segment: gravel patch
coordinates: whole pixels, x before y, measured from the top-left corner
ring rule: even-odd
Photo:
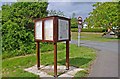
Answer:
[[[50,79],[55,77],[53,76],[54,74],[54,66],[47,66],[41,65],[39,70],[38,70],[36,65],[34,66],[33,66],[29,68],[23,69],[26,71],[37,75],[43,78],[44,79],[45,78],[49,79],[50,77]],[[84,69],[71,66],[70,65],[69,70],[66,70],[66,66],[57,66],[58,78],[61,79],[64,77],[68,77],[72,79],[77,72],[83,70],[84,70]]]

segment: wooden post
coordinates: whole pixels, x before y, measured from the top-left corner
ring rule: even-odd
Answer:
[[[54,77],[57,77],[57,43],[54,43]]]
[[[37,68],[40,69],[40,53],[39,46],[40,48],[39,42],[36,42],[36,50],[37,62]]]
[[[69,41],[66,41],[66,70],[69,70]]]

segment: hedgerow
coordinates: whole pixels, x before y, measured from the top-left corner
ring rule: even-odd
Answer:
[[[34,33],[34,25],[33,20],[36,18],[41,18],[47,16],[48,13],[47,10],[48,3],[46,2],[40,2],[42,3],[36,2],[17,2],[15,3],[2,5],[2,50],[3,58],[16,56],[21,55],[25,55],[30,53],[34,53],[35,52],[35,48]]]

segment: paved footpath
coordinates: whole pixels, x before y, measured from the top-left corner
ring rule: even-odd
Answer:
[[[92,66],[91,73],[90,71],[89,77],[118,77],[118,42],[100,42],[86,41],[81,41],[81,45],[84,46],[86,46],[94,48],[100,51],[97,52],[97,58],[93,65]],[[73,44],[77,44],[77,41],[76,40],[72,40],[71,43]]]

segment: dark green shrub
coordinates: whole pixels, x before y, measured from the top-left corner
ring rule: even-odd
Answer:
[[[71,31],[74,32],[78,32],[78,28],[71,28]]]
[[[82,32],[105,32],[107,30],[105,29],[92,28],[86,29],[82,28]],[[71,31],[74,32],[78,32],[78,28],[71,28]]]
[[[29,2],[15,2],[17,3],[13,3],[10,5],[2,5],[2,57],[4,58],[16,56],[29,54],[31,53],[35,53],[35,49],[36,45],[35,47],[34,36],[34,25],[33,20],[36,18],[41,18],[47,16],[48,12],[47,11],[47,7],[48,3],[46,2],[38,2],[40,3],[32,2],[33,3]]]
[[[20,28],[17,23],[13,23],[13,22],[9,20],[9,21],[4,24],[3,23],[2,30],[2,46],[3,56],[5,52],[6,53],[10,55],[11,56],[23,55],[31,53],[33,53],[35,48],[35,43],[33,38],[33,34],[30,32],[28,32],[24,29],[26,28]]]
[[[101,29],[95,28],[92,29],[92,28],[88,29],[82,29],[83,32],[105,32],[105,29]]]

